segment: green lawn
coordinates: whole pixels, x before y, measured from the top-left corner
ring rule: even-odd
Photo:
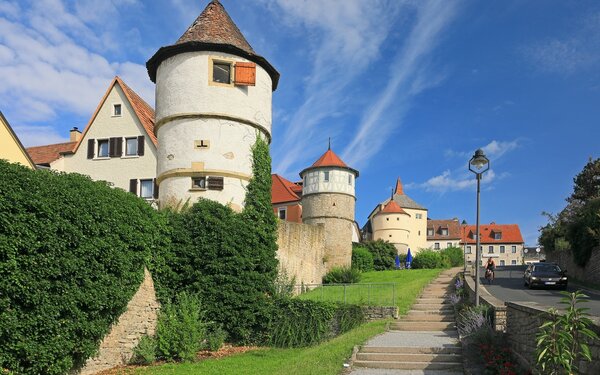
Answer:
[[[333,339],[316,346],[308,348],[290,349],[280,349],[266,348],[218,359],[204,360],[196,363],[170,364],[136,369],[135,374],[205,374],[226,375],[230,374],[303,375],[334,375],[339,374],[345,361],[349,358],[355,345],[359,345],[385,330],[386,321],[378,321],[365,324]],[[442,270],[412,270],[408,271],[385,271],[364,273],[361,283],[396,283],[396,301],[401,314],[406,313],[424,286],[439,274]],[[318,292],[311,292],[316,296]]]

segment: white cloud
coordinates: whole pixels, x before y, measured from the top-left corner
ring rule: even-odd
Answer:
[[[22,142],[25,147],[30,147],[34,146],[67,142],[70,140],[57,133],[56,129],[49,126],[17,126],[13,129],[18,133],[20,141]]]
[[[493,161],[498,159],[508,152],[512,151],[516,149],[520,146],[520,139],[516,139],[511,141],[500,141],[494,140],[490,141],[487,145],[481,147],[484,152],[489,159]],[[474,155],[475,150],[469,151],[458,151],[450,149],[446,149],[444,152],[444,156],[447,158],[454,158],[469,159]]]

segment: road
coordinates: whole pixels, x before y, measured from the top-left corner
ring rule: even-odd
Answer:
[[[558,302],[564,297],[560,294],[560,290],[552,289],[529,289],[524,285],[523,274],[526,266],[507,266],[503,267],[497,267],[494,281],[490,286],[485,279],[481,277],[481,284],[495,297],[503,301],[524,302],[535,302],[541,305],[549,307],[564,308],[564,306]],[[595,318],[600,318],[600,292],[594,293],[585,293],[590,296],[590,301],[580,305],[591,309],[587,312]],[[578,288],[570,284],[567,290],[571,292]],[[480,269],[480,275],[484,275],[483,269]]]

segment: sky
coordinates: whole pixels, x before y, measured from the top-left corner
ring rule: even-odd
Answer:
[[[481,223],[518,223],[527,245],[536,245],[539,227],[547,222],[541,212],[560,212],[573,188],[573,178],[591,158],[600,158],[600,1],[580,1],[388,0],[220,0],[256,52],[266,58],[281,74],[280,85],[273,95],[273,171],[295,182],[300,172],[323,154],[331,137],[332,149],[350,166],[361,171],[357,184],[356,219],[362,226],[375,205],[388,198],[398,176],[403,181],[406,194],[427,208],[430,219],[458,218],[474,224],[476,217],[475,176],[467,170],[468,161],[476,149],[482,148],[490,159],[490,170],[483,175],[481,197]],[[65,141],[72,126],[84,128],[115,74],[119,76],[153,106],[154,88],[144,64],[160,47],[173,44],[207,5],[208,0],[21,0],[0,2],[0,108],[26,147]]]

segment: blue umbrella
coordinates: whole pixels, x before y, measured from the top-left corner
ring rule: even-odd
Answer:
[[[397,254],[395,258],[395,261],[396,269],[399,269],[400,267],[400,258],[398,254]]]
[[[406,268],[409,269],[411,268],[411,264],[413,259],[410,248],[408,248],[408,250],[406,258]]]

